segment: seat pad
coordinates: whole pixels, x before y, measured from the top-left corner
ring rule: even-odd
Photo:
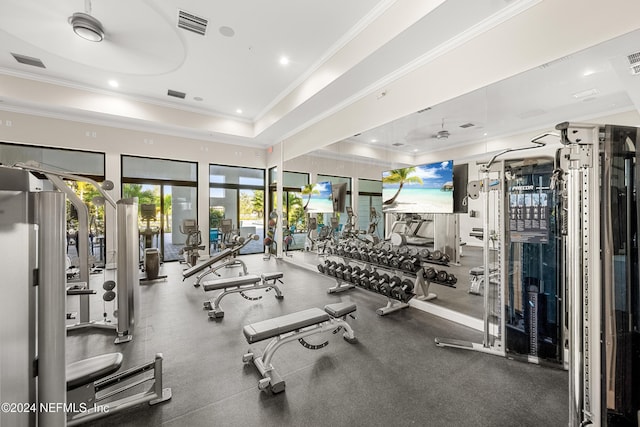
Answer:
[[[107,376],[115,372],[121,367],[123,359],[122,353],[109,353],[70,363],[66,368],[66,373],[67,391],[90,383]]]
[[[356,309],[356,304],[352,302],[340,302],[342,303],[337,303],[325,305],[324,310],[334,318],[339,318],[344,316],[355,311]]]
[[[254,284],[261,281],[261,278],[256,275],[251,274],[247,275],[235,277],[222,278],[209,281],[203,282],[203,291],[210,291],[222,289],[233,286],[240,286],[245,285]]]
[[[247,325],[243,328],[243,332],[246,338],[248,343],[253,343],[310,326],[329,320],[330,316],[324,310],[317,308],[313,308],[301,311]]]
[[[208,259],[204,263],[198,264],[190,268],[184,270],[182,274],[184,278],[188,278],[204,269],[205,268],[211,266],[216,263],[226,258],[232,254],[232,250],[227,248],[222,251],[215,254]]]

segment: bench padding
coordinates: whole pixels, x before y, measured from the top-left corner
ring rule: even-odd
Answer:
[[[230,256],[233,252],[231,249],[227,248],[215,254],[203,263],[194,266],[183,271],[183,277],[186,278],[190,277],[204,269]]]
[[[323,310],[318,308],[313,308],[305,310],[247,325],[243,328],[243,332],[249,344],[254,343],[299,329],[317,324],[329,320],[331,316]]]
[[[261,281],[261,277],[256,275],[250,274],[248,275],[217,279],[209,281],[203,282],[203,291],[212,291],[216,290],[225,289],[229,287],[236,286],[248,285],[257,283]]]
[[[67,365],[66,370],[66,374],[67,390],[69,390],[88,384],[105,377],[115,372],[121,367],[123,359],[122,353],[109,353],[78,361]]]
[[[262,276],[262,280],[266,281],[279,279],[284,277],[282,276],[284,276],[283,272],[273,272],[269,273],[262,273],[261,278]]]
[[[356,309],[356,304],[352,302],[340,302],[342,303],[337,303],[325,305],[324,310],[334,318],[339,318],[345,316],[350,313],[354,312]]]

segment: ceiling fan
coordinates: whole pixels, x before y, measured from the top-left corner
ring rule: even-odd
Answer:
[[[443,140],[441,139],[448,139],[450,135],[450,133],[448,130],[444,129],[444,117],[442,120],[441,130],[436,133],[437,134],[432,135],[432,138]]]

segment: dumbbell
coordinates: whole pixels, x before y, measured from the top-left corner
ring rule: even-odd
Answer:
[[[401,263],[401,269],[412,272],[417,272],[421,266],[421,262],[420,258],[416,255],[413,255],[406,259]]]
[[[352,247],[350,251],[350,257],[353,259],[359,260],[360,258],[360,252],[358,248],[354,247]]]
[[[424,260],[430,259],[431,255],[431,254],[429,250],[430,249],[424,248],[420,250],[418,254],[421,259]]]
[[[399,254],[401,255],[397,255],[390,259],[389,265],[393,268],[398,269],[399,269],[406,257],[404,254]]]
[[[328,275],[335,277],[336,275],[336,270],[338,266],[338,263],[334,261],[330,261],[330,262],[326,270]]]
[[[372,249],[369,253],[369,262],[376,264],[379,264],[379,253],[380,251],[376,249]]]
[[[430,253],[430,259],[434,261],[440,261],[442,258],[443,254],[440,250],[436,250]]]
[[[343,270],[345,266],[343,263],[338,263],[338,264],[335,269],[335,277],[340,280],[344,279],[343,278]]]
[[[352,272],[353,268],[349,265],[345,265],[342,270],[342,278],[344,281],[351,282],[352,280]]]
[[[437,277],[438,271],[433,268],[434,267],[428,267],[424,272],[424,277],[429,280],[433,280]]]
[[[442,270],[441,270],[437,272],[436,282],[437,281],[442,283],[446,283],[447,281],[448,275],[446,271]]]
[[[378,272],[372,271],[369,275],[369,284],[368,289],[378,292],[378,290],[381,280],[383,280],[381,276]]]
[[[392,296],[393,289],[401,284],[402,280],[399,276],[394,276],[389,279],[389,280],[385,282],[380,284],[379,288],[379,292],[384,295],[390,297]]]
[[[379,264],[383,265],[388,266],[391,259],[394,255],[393,252],[389,251],[385,251],[383,250],[381,254],[379,256]]]
[[[369,289],[370,287],[371,276],[371,272],[367,270],[363,270],[360,275],[359,278],[360,286],[366,289]]]
[[[356,284],[354,285],[360,286],[360,275],[362,274],[362,270],[359,266],[355,266],[351,271],[351,283]]]
[[[404,302],[407,302],[414,287],[413,282],[409,279],[404,279],[399,286],[394,287],[392,290],[392,296],[396,299],[400,300]]]
[[[447,279],[447,283],[454,285],[457,283],[457,277],[453,274],[449,273]]]
[[[369,250],[366,248],[361,248],[359,252],[360,258],[362,261],[369,262]]]
[[[325,260],[324,264],[320,264],[318,265],[318,269],[321,273],[326,274],[328,274],[328,269],[331,264],[332,261],[328,260]]]
[[[382,287],[389,283],[390,281],[390,276],[386,273],[381,274],[376,282],[372,280],[371,285],[372,290],[376,292],[380,292],[382,291]]]

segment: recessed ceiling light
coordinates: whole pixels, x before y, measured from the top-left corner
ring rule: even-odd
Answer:
[[[195,96],[193,99],[196,101],[203,101],[203,98],[199,96]]]
[[[236,113],[238,114],[242,114],[243,110],[239,108],[237,110],[236,108]]]
[[[375,139],[371,139],[371,143],[375,143],[379,141],[378,140],[374,138]]]
[[[416,148],[417,149],[413,149],[413,152],[416,152],[420,151]]]
[[[109,80],[108,83],[111,87],[115,88],[119,87],[119,83],[115,80]]]
[[[584,71],[583,74],[584,77],[591,76],[589,75],[595,74],[595,71],[591,69],[588,69]]]
[[[284,56],[282,56],[279,61],[280,64],[283,65],[288,65],[290,61],[288,57]]]
[[[233,28],[226,26],[222,26],[220,27],[219,28],[219,33],[224,36],[227,37],[233,37],[235,34],[235,30],[234,32]]]
[[[489,133],[484,133],[483,136],[487,136],[488,134]]]

